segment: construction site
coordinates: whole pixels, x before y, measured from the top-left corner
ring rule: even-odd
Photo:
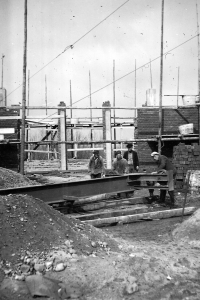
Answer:
[[[110,15],[106,14],[102,20],[78,40],[66,48],[54,59],[32,75],[27,67],[31,50],[27,51],[27,38],[32,20],[28,11],[34,7],[27,0],[23,0],[19,10],[23,16],[24,39],[23,56],[23,82],[20,86],[22,93],[21,102],[16,103],[8,99],[17,90],[9,91],[4,87],[6,55],[2,54],[2,78],[0,92],[0,300],[29,300],[34,298],[56,300],[62,299],[97,300],[126,300],[130,299],[143,300],[200,300],[200,261],[199,257],[200,241],[200,99],[200,52],[198,14],[198,4],[193,5],[196,10],[195,49],[197,55],[194,60],[198,68],[196,93],[184,93],[180,92],[179,67],[177,81],[175,85],[176,92],[170,90],[170,95],[162,91],[167,76],[163,77],[166,57],[193,37],[167,52],[164,46],[164,9],[167,4],[162,0],[155,4],[153,17],[159,10],[160,16],[161,40],[159,44],[160,56],[147,62],[140,68],[148,68],[148,76],[150,83],[141,97],[138,86],[140,81],[135,59],[135,69],[127,74],[134,74],[130,91],[134,91],[134,97],[126,96],[128,88],[122,88],[121,100],[117,102],[118,82],[126,76],[116,79],[117,68],[114,59],[112,63],[112,82],[92,92],[92,78],[89,70],[89,94],[76,101],[73,100],[71,79],[69,83],[69,94],[67,99],[49,97],[46,72],[45,74],[44,95],[45,105],[41,101],[31,101],[31,90],[34,96],[35,91],[31,86],[34,76],[69,50],[73,50],[75,44],[121,9],[131,3],[127,1],[114,9]],[[157,75],[159,84],[153,84],[152,63],[158,59],[159,63]],[[95,102],[95,94],[109,86],[111,93],[107,92]],[[151,5],[149,1],[139,4],[134,0],[136,10],[142,14],[143,5]],[[72,16],[75,17],[80,8],[70,2]],[[114,167],[122,162],[125,166],[123,171]],[[45,11],[52,8],[43,3],[40,9]],[[101,159],[102,165],[101,171],[94,172]],[[106,2],[102,0],[100,8],[106,7]],[[51,5],[57,10],[57,3],[52,1]],[[187,5],[183,0],[182,6],[186,10]],[[116,23],[121,26],[125,20]],[[125,98],[132,99],[127,104]],[[94,167],[89,166],[95,160]],[[81,101],[87,99],[87,104]],[[64,8],[65,4],[58,3]]]

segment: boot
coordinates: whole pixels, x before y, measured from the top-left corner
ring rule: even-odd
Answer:
[[[150,188],[149,193],[149,197],[151,200],[154,196],[154,190],[153,189],[151,190]]]
[[[154,190],[153,189],[149,189],[149,197],[147,198],[148,204],[151,204],[153,202],[154,196]]]
[[[176,206],[175,204],[174,191],[168,191],[170,198],[170,209],[173,208],[177,207]]]
[[[166,191],[167,190],[160,190],[160,198],[158,202],[161,203],[165,203]]]

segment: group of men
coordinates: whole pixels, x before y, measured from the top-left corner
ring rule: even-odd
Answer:
[[[122,153],[120,150],[116,151],[116,157],[113,162],[112,170],[118,175],[123,175],[125,174],[137,172],[139,169],[139,161],[138,157],[137,152],[133,150],[133,146],[131,143],[127,144],[127,151],[125,151],[122,157]],[[93,154],[90,158],[88,168],[88,172],[89,172],[92,179],[96,178],[100,178],[104,176],[105,175],[105,171],[103,159],[99,154],[99,150],[95,150],[94,149]]]
[[[112,169],[117,175],[121,175],[138,172],[139,170],[139,161],[138,157],[137,152],[133,150],[133,144],[129,143],[127,145],[127,151],[125,151],[123,155],[120,150],[116,151],[116,157],[113,162]],[[175,206],[174,189],[174,180],[176,173],[176,169],[173,165],[171,161],[165,156],[161,155],[157,152],[151,152],[151,156],[157,164],[157,168],[156,172],[152,172],[152,174],[166,174],[168,182],[168,191],[170,198],[170,208],[173,208]],[[93,154],[90,158],[88,166],[88,172],[90,173],[91,179],[100,178],[105,176],[105,170],[103,158],[99,154],[99,150],[93,150]],[[160,197],[159,202],[164,204],[166,196],[166,189],[160,189]],[[153,198],[154,189],[149,188],[150,198]],[[147,182],[149,187],[155,184],[153,182]]]

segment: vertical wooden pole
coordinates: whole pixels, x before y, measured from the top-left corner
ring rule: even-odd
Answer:
[[[70,81],[70,108],[71,106],[70,111],[70,118],[71,120],[73,116],[72,103],[72,92],[71,79]],[[72,142],[74,138],[74,134],[73,129],[71,126],[71,131],[70,129],[71,135],[71,140]],[[75,157],[76,156],[75,152],[72,152],[72,157]],[[73,148],[74,148],[75,145],[70,146]],[[71,125],[72,126],[72,122]],[[75,128],[75,125],[74,126]]]
[[[27,98],[27,107],[29,107],[29,103],[30,87],[30,70],[28,70],[28,91],[27,95],[28,93]],[[26,132],[26,139],[27,143],[29,140],[30,126],[29,124]],[[28,152],[28,160],[31,160],[31,152]],[[27,146],[28,151],[29,149],[30,151],[30,147],[31,147],[29,143]],[[27,109],[27,117],[29,114],[29,109]]]
[[[179,94],[179,69],[180,69],[178,66],[178,76],[177,89],[177,108],[178,108]]]
[[[48,112],[47,105],[48,107],[47,92],[47,77],[45,74],[45,100],[46,112],[46,116],[48,116]],[[48,151],[47,156],[48,160],[50,159],[50,155],[49,151],[52,150],[52,147],[50,147],[50,144],[47,144],[47,149]],[[46,136],[48,132],[49,131],[49,127],[47,125],[46,128]],[[47,141],[49,141],[49,136],[47,136]],[[51,136],[50,134],[50,138],[51,140]],[[52,143],[51,144],[52,146]]]
[[[92,121],[92,108],[91,110],[92,104],[91,91],[91,79],[90,70],[89,73],[89,88],[90,102],[90,121]]]
[[[89,70],[89,88],[90,102],[90,120],[92,123],[92,104],[91,89],[91,75]],[[90,138],[92,142],[93,140],[93,127],[91,123],[91,127]],[[91,142],[91,147],[93,147],[93,145]]]
[[[25,122],[26,104],[26,75],[27,57],[27,0],[25,0],[24,3],[24,45],[23,64],[23,80],[22,99],[22,115],[21,134],[21,139],[20,158],[20,173],[23,174],[24,174],[24,161],[25,157],[24,153],[25,147]]]
[[[151,86],[151,90],[153,88],[152,77],[151,63],[151,58],[150,60],[150,78]]]
[[[117,106],[116,105],[115,89],[115,60],[113,60],[113,107]],[[116,123],[116,118],[115,109],[113,109],[113,113],[114,129],[113,128],[114,132],[113,130],[114,136],[114,140],[116,140],[116,127],[115,129]],[[116,149],[116,144],[114,144],[114,149]]]
[[[30,96],[30,70],[28,70],[28,93],[27,97],[28,95],[27,100],[27,106],[28,108],[30,104],[29,102]],[[29,108],[27,110],[27,117],[29,114]]]
[[[197,31],[198,37],[197,35],[198,41],[198,90],[199,102],[200,100],[200,45],[199,30],[198,14],[198,6],[196,2],[196,6],[197,20]],[[200,104],[198,107],[198,115],[199,121],[198,119],[199,127],[199,146],[200,144]]]
[[[46,112],[46,117],[48,115],[47,104],[47,78],[45,74],[45,98]]]
[[[71,83],[71,79],[70,82],[70,108],[71,106],[70,111],[70,119],[72,119],[72,96]],[[71,141],[73,141],[73,130],[71,126]],[[72,146],[73,148],[73,145]],[[73,153],[72,154],[73,156]]]
[[[137,103],[136,94],[136,58],[135,61],[135,89],[134,102],[134,107],[136,107],[136,101]],[[137,111],[135,108],[134,112],[134,116],[136,119],[137,115]]]
[[[107,101],[102,104],[102,111],[103,129],[103,139],[106,140],[111,140],[111,106],[109,101]],[[111,169],[112,167],[112,147],[111,143],[108,143],[104,144],[104,149],[106,156],[106,164],[108,169]]]
[[[2,90],[3,88],[3,60],[5,56],[6,55],[2,54],[2,72],[1,85]]]
[[[60,115],[59,124],[59,136],[60,142],[64,142],[59,145],[60,155],[61,166],[61,170],[67,170],[68,168],[67,150],[67,143],[65,143],[67,140],[67,135],[66,118],[66,107],[65,103],[61,102],[58,106],[60,106],[60,108],[58,110],[58,114]]]
[[[162,0],[162,4],[161,21],[161,47],[160,64],[160,91],[159,108],[159,127],[158,134],[159,138],[158,143],[158,151],[161,155],[161,148],[162,130],[162,94],[163,76],[163,38],[164,20],[164,0]]]

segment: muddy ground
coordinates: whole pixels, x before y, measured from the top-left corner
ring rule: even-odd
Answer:
[[[24,250],[25,241],[35,234],[35,242],[36,248],[30,246],[24,255],[39,259],[38,263],[42,264],[50,259],[49,251],[53,249],[55,256],[60,250],[64,251],[56,263],[64,262],[65,268],[57,273],[54,268],[39,274],[48,278],[57,280],[59,295],[54,290],[48,298],[52,299],[109,300],[133,299],[142,300],[169,300],[188,299],[195,300],[200,299],[200,245],[199,230],[200,218],[196,217],[192,236],[187,232],[187,236],[176,236],[172,234],[174,230],[184,228],[183,224],[195,216],[184,217],[184,222],[179,218],[174,218],[150,221],[144,221],[123,225],[113,226],[100,229],[96,229],[86,225],[80,226],[81,222],[67,219],[51,209],[47,208],[43,204],[37,207],[36,216],[29,211],[30,216],[25,213],[26,219],[29,216],[32,226],[38,226],[39,230],[36,234],[32,227],[28,226],[26,220],[23,224],[23,235],[19,237],[19,242],[12,236],[14,227],[7,226],[7,235],[6,242],[12,251],[1,251],[0,267],[1,265],[0,277],[1,283],[0,300],[29,300],[33,298],[27,288],[26,281],[20,281],[14,280],[19,269],[15,269],[17,263],[21,263],[21,254]],[[198,209],[200,205],[200,198],[198,193],[188,195],[187,206],[194,206]],[[70,240],[75,252],[69,255],[70,250],[66,246],[66,240]],[[178,205],[183,204],[184,195],[180,193],[176,195]],[[27,199],[23,198],[25,209],[19,211],[20,218],[23,218],[23,213],[27,211]],[[137,191],[136,196],[148,196],[148,191]],[[15,201],[10,195],[10,199],[1,199],[1,204]],[[6,276],[4,271],[9,268],[13,269],[11,273]],[[6,218],[10,216],[9,204],[7,205]],[[17,252],[18,259],[11,255]],[[20,249],[13,251],[19,243]],[[26,231],[29,227],[29,234],[26,236]],[[36,200],[35,208],[40,203]],[[37,212],[43,213],[42,218]],[[12,213],[13,203],[10,207]],[[186,224],[190,230],[191,225]],[[27,260],[22,264],[28,264]],[[34,244],[32,237],[30,241]],[[8,236],[12,237],[9,241]],[[63,222],[67,222],[65,226]]]

